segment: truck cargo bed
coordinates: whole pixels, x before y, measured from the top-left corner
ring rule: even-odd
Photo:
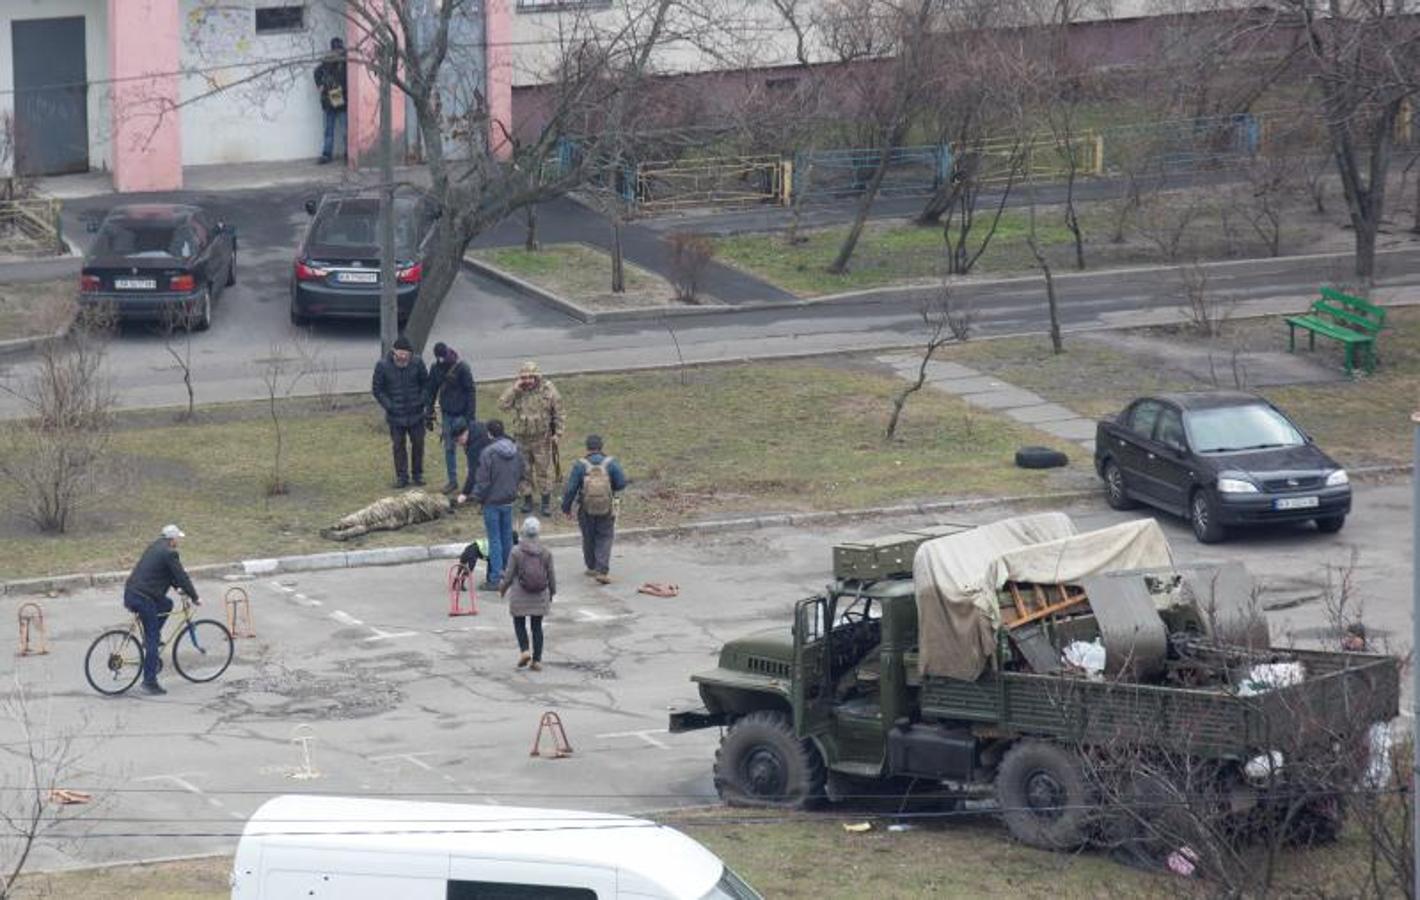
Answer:
[[[993,731],[1046,736],[1084,744],[1137,743],[1143,746],[1164,746],[1204,757],[1246,759],[1263,750],[1294,745],[1301,734],[1316,746],[1327,746],[1339,736],[1398,715],[1398,661],[1392,657],[1338,652],[1281,650],[1304,665],[1306,674],[1302,682],[1242,697],[1225,687],[1198,688],[1088,680],[1082,677],[989,671],[973,682],[928,676],[922,679],[920,693],[922,719],[990,723]]]

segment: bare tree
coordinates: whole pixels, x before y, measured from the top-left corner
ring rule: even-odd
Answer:
[[[677,300],[684,302],[696,302],[700,281],[706,268],[714,257],[714,244],[705,236],[689,232],[674,232],[666,238],[670,251],[671,274]]]
[[[35,847],[89,813],[92,796],[72,790],[71,780],[77,776],[84,760],[74,741],[87,723],[68,729],[59,729],[49,716],[46,704],[38,705],[28,689],[16,679],[0,703],[0,721],[4,722],[5,743],[0,746],[0,900],[12,896]]]
[[[193,382],[192,347],[193,313],[176,306],[165,307],[159,329],[164,342],[164,348],[174,362],[181,375],[187,397],[187,405],[184,413],[179,415],[179,420],[189,422],[193,420],[195,413],[195,394]]]
[[[891,414],[885,430],[885,440],[893,440],[903,410],[910,396],[923,388],[926,382],[928,368],[935,354],[942,346],[951,341],[958,329],[964,334],[969,326],[962,326],[963,320],[952,312],[950,288],[944,284],[935,299],[924,302],[920,310],[920,316],[928,333],[928,338],[923,348],[916,379],[904,387],[893,397]]]
[[[1044,277],[1052,352],[1057,355],[1063,352],[1063,342],[1058,303],[1053,272],[1050,262],[1040,243],[1037,230],[1037,219],[1035,199],[1035,190],[1033,185],[1030,190],[1029,223],[1027,242],[1034,258]]]
[[[826,22],[826,42],[839,62],[846,66],[858,94],[857,107],[871,122],[872,149],[876,158],[865,182],[852,223],[828,272],[835,274],[845,273],[895,154],[902,145],[927,98],[931,96],[935,85],[933,55],[936,37],[933,26],[943,0],[840,0],[834,16]]]
[[[1183,315],[1194,331],[1205,338],[1215,338],[1221,333],[1222,327],[1232,311],[1233,303],[1230,298],[1219,295],[1210,288],[1208,267],[1198,260],[1177,267],[1178,285],[1184,297]],[[1236,355],[1234,355],[1234,380],[1238,381]]]
[[[78,510],[103,498],[114,486],[111,447],[115,402],[109,383],[106,366],[107,335],[113,321],[111,315],[101,309],[77,314],[68,306],[61,316],[74,319],[65,337],[50,337],[37,344],[32,371],[18,382],[0,382],[0,389],[14,397],[26,411],[25,417],[0,431],[3,450],[0,454],[0,475],[11,482],[24,500],[25,513],[42,532],[65,533]]]
[[[1358,0],[1329,0],[1325,4],[1302,0],[1284,0],[1275,6],[1279,23],[1300,28],[1308,54],[1309,72],[1318,96],[1318,110],[1325,123],[1354,234],[1356,276],[1368,287],[1374,282],[1376,237],[1385,213],[1387,181],[1392,162],[1395,128],[1405,101],[1415,93],[1417,81],[1414,25],[1405,4]]]
[[[272,467],[263,486],[266,498],[287,494],[289,487],[284,477],[283,460],[285,432],[284,407],[302,378],[312,371],[316,358],[305,339],[298,339],[292,351],[278,342],[272,345],[266,358],[262,360],[262,379],[268,403],[268,412],[273,428],[273,448]]]

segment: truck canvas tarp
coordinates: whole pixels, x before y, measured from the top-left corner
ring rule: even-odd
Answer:
[[[995,653],[1001,619],[997,592],[1010,581],[1056,584],[1074,583],[1088,576],[1113,571],[1162,567],[1173,564],[1166,539],[1155,520],[1143,519],[1079,535],[1066,514],[1055,512],[1004,519],[964,532],[926,541],[917,550],[913,566],[919,626],[919,662],[922,674],[974,682]]]

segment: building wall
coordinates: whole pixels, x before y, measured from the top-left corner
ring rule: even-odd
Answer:
[[[107,169],[111,162],[109,141],[111,124],[108,90],[104,82],[108,75],[108,61],[106,21],[106,0],[0,0],[0,113],[11,114],[14,107],[13,83],[14,67],[11,43],[11,22],[15,20],[85,16],[86,67],[90,82],[87,117],[89,137],[89,159],[91,169]],[[11,175],[9,163],[0,164],[0,175]]]
[[[180,0],[182,20],[181,59],[184,69],[205,70],[184,76],[180,84],[183,164],[190,165],[299,159],[319,156],[324,121],[313,77],[316,57],[327,48],[331,37],[345,36],[345,22],[331,4],[306,0],[303,29],[291,32],[256,34],[254,7],[278,5],[272,0],[225,0],[220,4],[205,0]],[[244,85],[240,81],[275,65],[280,69]],[[275,62],[304,58],[312,59],[282,66]]]

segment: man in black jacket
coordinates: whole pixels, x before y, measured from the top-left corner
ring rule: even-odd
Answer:
[[[338,123],[347,115],[347,66],[344,42],[338,37],[330,40],[330,51],[315,69],[314,80],[319,92],[324,118],[324,127],[322,153],[318,161],[322,165],[331,162],[334,153],[335,135]]]
[[[174,524],[169,524],[162,529],[160,537],[148,546],[125,583],[123,603],[125,607],[139,615],[144,634],[143,676],[142,687],[147,693],[159,695],[167,693],[157,682],[157,671],[159,660],[159,637],[167,616],[173,608],[173,600],[166,595],[169,588],[178,588],[198,604],[198,593],[180,561],[177,549],[178,541],[186,535]]]
[[[384,410],[390,431],[395,477],[392,487],[401,490],[409,485],[412,459],[412,481],[417,486],[424,486],[423,469],[425,402],[428,374],[423,360],[414,355],[412,345],[406,337],[400,336],[394,343],[388,356],[375,365],[371,393]]]
[[[436,399],[441,413],[441,439],[444,451],[447,479],[442,491],[452,495],[459,490],[456,444],[456,437],[459,431],[471,427],[476,417],[476,389],[470,366],[460,358],[458,353],[443,342],[435,343],[433,352],[437,361],[429,371],[429,393],[426,409],[427,414],[432,420]],[[476,456],[471,456],[471,463],[476,465]],[[470,466],[469,476],[474,475]]]
[[[488,579],[480,586],[480,590],[496,590],[514,541],[512,522],[512,504],[517,495],[519,482],[524,478],[524,462],[519,448],[505,433],[501,420],[493,419],[487,422],[487,436],[492,442],[481,451],[473,479],[472,492],[458,496],[458,502],[463,504],[470,496],[482,505],[484,521],[489,543]]]

